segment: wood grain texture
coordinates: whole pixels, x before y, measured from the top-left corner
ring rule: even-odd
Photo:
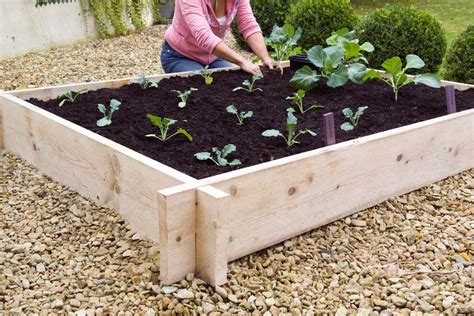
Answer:
[[[1,95],[4,148],[20,156],[57,181],[68,186],[99,204],[116,209],[132,228],[158,242],[159,238],[159,224],[156,197],[157,190],[195,179],[116,143],[12,96]]]
[[[197,190],[196,236],[196,274],[202,279],[211,285],[221,285],[227,282],[227,263],[228,261],[227,252],[229,236],[229,206],[230,196],[227,194],[211,186],[205,186]]]
[[[474,167],[474,109],[407,126],[262,164],[201,180],[204,182],[230,194],[230,226],[229,260],[236,259],[374,205],[394,196],[406,193],[463,171]]]

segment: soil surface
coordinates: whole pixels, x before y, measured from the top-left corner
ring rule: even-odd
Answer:
[[[160,81],[158,88],[144,90],[137,84],[131,84],[118,89],[103,89],[89,92],[78,97],[74,104],[66,103],[62,108],[58,108],[59,100],[42,101],[34,99],[28,101],[38,106],[123,145],[194,177],[202,178],[311,150],[324,146],[323,113],[333,111],[335,115],[336,139],[340,142],[445,115],[446,109],[444,89],[435,89],[424,86],[406,86],[401,89],[397,103],[389,86],[375,80],[361,85],[350,83],[341,88],[333,89],[322,85],[307,93],[305,104],[317,103],[323,105],[325,109],[315,109],[300,115],[297,110],[298,129],[308,128],[317,133],[314,137],[306,134],[299,137],[300,144],[288,147],[282,137],[270,138],[260,136],[265,129],[277,129],[286,132],[287,108],[292,106],[291,101],[285,99],[295,91],[287,85],[293,73],[287,69],[283,76],[275,72],[265,72],[264,78],[256,82],[255,86],[264,90],[251,93],[242,90],[233,92],[233,88],[240,86],[243,80],[250,79],[249,75],[239,71],[213,74],[214,84],[206,86],[202,77],[198,76],[186,78],[176,77]],[[148,113],[178,120],[171,128],[172,133],[178,128],[184,128],[195,138],[191,143],[181,134],[165,142],[143,136],[152,133],[159,133],[158,127],[152,125],[146,117]],[[219,167],[209,161],[198,161],[193,155],[198,152],[211,151],[212,147],[222,147],[230,143],[235,144],[238,150],[228,158],[241,160],[242,165],[235,167]],[[341,110],[349,106],[355,112],[359,106],[369,106],[356,129],[350,132],[341,131],[340,126],[345,120]],[[98,128],[95,122],[102,117],[96,106],[99,102],[108,105],[111,99],[117,99],[122,103],[119,111],[114,113],[111,126]],[[456,91],[456,98],[458,111],[474,108],[474,88],[466,91]],[[226,106],[233,104],[241,111],[253,111],[254,115],[241,126],[237,124],[236,116],[226,112]],[[174,90],[184,91],[190,87],[199,88],[190,97],[187,106],[182,109],[178,107],[178,99]]]

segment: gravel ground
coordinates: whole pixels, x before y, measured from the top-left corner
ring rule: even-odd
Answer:
[[[131,315],[178,314],[190,315],[198,313],[217,315],[245,314],[262,315],[428,315],[474,315],[474,169],[468,171],[404,196],[392,199],[367,210],[236,261],[229,265],[229,282],[222,287],[211,288],[191,274],[182,282],[169,286],[161,286],[158,281],[159,247],[129,229],[114,210],[103,208],[41,174],[31,166],[9,152],[1,155],[0,185],[0,315],[23,314]],[[144,72],[148,74],[161,72],[158,58],[163,26],[156,26],[140,34],[72,46],[0,61],[0,88],[11,89],[132,76]]]
[[[159,271],[159,248],[130,229],[115,211],[98,206],[67,188],[49,179],[14,155],[5,152],[0,159],[4,167],[0,195],[0,310],[29,314],[76,313],[80,315],[137,314],[153,315],[161,311],[189,314],[217,312],[232,314],[277,315],[283,313],[294,315],[328,314],[345,315],[393,315],[434,315],[442,312],[446,315],[474,314],[474,267],[471,260],[474,255],[474,169],[417,191],[385,202],[365,211],[236,261],[229,265],[229,282],[222,287],[211,288],[192,275],[172,286],[161,286],[158,281]]]

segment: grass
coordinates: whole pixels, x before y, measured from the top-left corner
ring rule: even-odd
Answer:
[[[429,13],[436,17],[441,23],[445,31],[447,40],[448,48],[450,47],[454,39],[467,28],[468,25],[474,23],[474,0],[400,0],[396,1],[392,0],[352,0],[351,2],[359,14],[363,16],[368,14],[378,8],[382,7],[388,3],[411,5],[421,10]],[[445,63],[444,61],[438,73],[438,74],[443,76],[445,69]]]
[[[351,0],[354,6],[360,15],[365,15],[371,12],[377,8],[383,7],[385,3],[396,3],[412,5],[419,9],[430,13],[436,17],[442,24],[446,32],[448,47],[456,37],[465,30],[470,23],[474,23],[474,1],[470,0],[404,0],[400,1],[388,0]]]

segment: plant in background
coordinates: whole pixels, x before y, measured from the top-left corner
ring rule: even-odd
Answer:
[[[213,81],[213,78],[211,72],[209,72],[208,67],[210,66],[206,65],[205,67],[200,70],[193,71],[194,76],[195,75],[199,75],[203,77],[206,85],[211,85]]]
[[[303,52],[301,47],[295,47],[300,38],[302,33],[302,29],[298,28],[295,32],[295,28],[290,24],[286,24],[281,27],[275,24],[271,33],[269,37],[265,39],[266,45],[272,48],[271,57],[275,60],[279,62],[290,59],[289,57]]]
[[[163,118],[151,114],[147,114],[147,117],[153,125],[159,127],[160,131],[160,135],[152,134],[148,134],[144,137],[151,137],[156,138],[162,141],[166,141],[175,136],[181,134],[185,136],[189,141],[193,141],[193,137],[183,128],[179,128],[175,133],[168,135],[169,130],[170,126],[176,123],[177,121],[173,119],[169,118]]]
[[[415,54],[425,61],[426,65],[422,69],[418,69],[415,73],[422,73],[429,72],[436,73],[442,63],[446,50],[447,45],[445,31],[439,21],[432,15],[426,12],[423,12],[414,7],[401,4],[403,5],[388,5],[369,14],[365,17],[357,31],[359,38],[363,41],[369,41],[375,46],[375,52],[367,57],[372,68],[379,69],[385,60],[395,56],[405,56],[409,54]],[[393,1],[383,1],[386,2],[395,2]]]
[[[313,104],[306,107],[306,110],[304,105],[305,91],[300,89],[291,96],[289,96],[285,99],[290,100],[292,100],[293,103],[297,108],[300,112],[302,114],[310,110],[320,108],[324,108],[324,106],[317,104]]]
[[[143,30],[147,26],[146,22],[144,18],[146,7],[145,9],[146,2],[147,0],[126,0],[126,7],[128,15],[134,26],[136,30]]]
[[[463,82],[469,84],[474,84],[474,24],[472,24],[461,34],[454,41],[448,52],[446,59],[446,70],[445,79],[458,82]]]
[[[87,93],[87,89],[83,89],[77,92],[71,91],[62,94],[58,96],[58,99],[62,101],[59,103],[59,107],[61,107],[67,102],[74,103],[76,99],[79,95]]]
[[[243,112],[245,111],[239,112],[235,106],[236,105],[229,105],[226,109],[228,113],[235,114],[237,117],[239,123],[237,124],[239,125],[243,125],[245,119],[250,118],[253,116],[253,111]]]
[[[441,88],[441,80],[435,75],[428,73],[415,75],[414,77],[407,77],[406,72],[410,69],[421,69],[426,65],[421,58],[416,55],[410,54],[406,56],[406,66],[403,68],[402,60],[398,57],[394,57],[386,60],[382,65],[388,75],[387,78],[383,77],[381,73],[375,70],[370,70],[365,76],[366,79],[378,79],[386,83],[391,86],[394,93],[395,101],[398,101],[398,95],[399,91],[403,86],[414,83],[415,84],[423,84],[435,88]]]
[[[230,161],[227,158],[229,154],[236,151],[236,146],[232,144],[226,144],[221,150],[216,147],[212,147],[212,152],[216,158],[214,159],[212,154],[208,152],[201,152],[194,154],[197,159],[203,161],[210,160],[219,166],[233,166],[240,165],[241,161],[237,159]]]
[[[343,116],[349,120],[349,122],[346,122],[341,125],[341,129],[345,131],[350,131],[357,127],[360,118],[368,107],[366,106],[362,106],[364,107],[358,107],[357,111],[354,114],[353,112],[350,108],[346,108],[342,110]]]
[[[186,107],[187,103],[189,97],[193,91],[197,91],[199,89],[191,87],[183,92],[182,92],[178,90],[171,90],[176,93],[177,93],[178,97],[181,101],[178,104],[179,107],[182,108]]]
[[[287,17],[286,22],[291,24],[300,26],[304,31],[299,42],[300,46],[307,50],[316,45],[325,45],[327,39],[334,30],[338,30],[342,28],[354,29],[359,24],[358,14],[351,5],[350,0],[299,0],[293,2],[288,13],[286,11]]]
[[[300,143],[296,139],[301,135],[308,133],[312,136],[316,136],[317,134],[307,128],[303,130],[296,130],[297,120],[293,113],[294,109],[290,107],[287,111],[287,121],[286,125],[287,131],[287,136],[278,130],[274,129],[265,130],[262,134],[262,136],[269,137],[282,137],[285,141],[289,147],[295,144]]]
[[[115,99],[110,100],[110,108],[108,113],[107,115],[107,110],[106,106],[102,104],[98,104],[98,110],[105,116],[96,122],[97,126],[101,127],[109,125],[112,123],[112,116],[114,112],[119,110],[121,104],[122,103]]]
[[[247,80],[242,81],[242,85],[245,87],[237,87],[232,90],[233,91],[244,90],[250,93],[251,93],[258,90],[260,91],[264,91],[260,88],[255,88],[254,90],[254,85],[256,81],[262,79],[263,77],[263,75],[259,73],[257,73],[252,77],[251,81]]]
[[[140,79],[132,80],[131,79],[131,83],[138,83],[142,89],[155,88],[159,87],[158,86],[158,82],[157,81],[149,80],[146,78],[145,74],[143,74],[138,78]]]

